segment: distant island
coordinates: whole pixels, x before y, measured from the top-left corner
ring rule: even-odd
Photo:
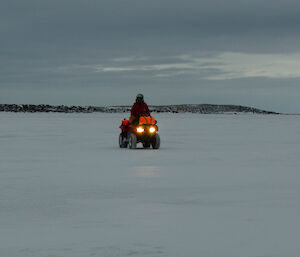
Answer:
[[[245,113],[268,114],[280,114],[276,112],[267,111],[251,107],[236,105],[226,105],[204,104],[184,104],[182,105],[165,105],[149,106],[151,112],[162,113],[191,113],[210,114],[233,113]],[[32,113],[39,112],[47,112],[70,113],[90,113],[94,112],[111,113],[119,113],[130,112],[131,106],[109,106],[105,107],[89,106],[69,106],[61,105],[57,106],[40,104],[41,105],[19,104],[0,104],[0,112],[28,112]]]

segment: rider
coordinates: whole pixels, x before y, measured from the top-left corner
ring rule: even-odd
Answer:
[[[130,123],[134,124],[138,123],[139,117],[143,115],[147,115],[150,116],[150,112],[148,106],[144,101],[144,97],[143,94],[138,94],[136,97],[136,101],[133,105],[131,109],[130,122]]]

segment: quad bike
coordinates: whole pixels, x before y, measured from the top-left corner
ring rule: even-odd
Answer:
[[[141,142],[144,148],[150,148],[151,145],[153,149],[159,149],[160,145],[160,137],[158,133],[158,129],[157,122],[153,117],[147,116],[140,116],[138,120],[137,124],[131,124],[128,120],[124,119],[120,127],[121,128],[121,132],[119,136],[119,144],[120,148],[125,148],[129,147],[130,149],[134,149],[137,147],[137,143]]]

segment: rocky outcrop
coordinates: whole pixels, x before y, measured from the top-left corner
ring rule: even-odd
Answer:
[[[5,112],[48,112],[71,113],[86,113],[97,112],[114,113],[129,112],[131,107],[132,106],[112,106],[106,107],[88,106],[84,107],[80,106],[69,106],[61,105],[57,106],[47,105],[31,105],[23,104],[25,105],[7,104],[0,104],[0,111]],[[255,108],[243,106],[233,105],[223,105],[201,104],[193,105],[188,104],[184,105],[173,105],[151,106],[149,107],[152,112],[158,112],[183,113],[187,112],[194,113],[210,114],[223,113],[248,113],[271,114],[279,114],[274,112],[262,110]]]
[[[158,112],[174,112],[178,113],[182,112],[201,113],[205,114],[216,113],[250,113],[271,114],[275,114],[275,112],[268,111],[262,110],[256,108],[237,105],[221,105],[203,104],[199,104],[197,105],[179,105],[157,106],[153,106],[153,110],[157,111]]]
[[[149,106],[151,112],[158,112],[183,113],[187,112],[192,113],[213,114],[222,113],[247,113],[270,114],[280,114],[278,113],[269,111],[261,110],[256,108],[244,106],[236,105],[223,105],[203,104],[187,104],[183,105],[171,105],[153,106]],[[107,107],[110,112],[129,112],[131,107],[132,106],[115,106],[111,107]]]
[[[0,111],[9,112],[52,112],[71,113],[75,113],[73,112],[81,113],[102,112],[106,112],[106,108],[104,107],[96,107],[90,106],[86,107],[76,106],[69,106],[61,105],[57,106],[47,105],[28,105],[4,104],[0,104]]]

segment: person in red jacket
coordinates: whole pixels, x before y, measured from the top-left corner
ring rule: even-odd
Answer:
[[[133,105],[131,109],[130,123],[134,124],[138,123],[139,117],[143,115],[147,115],[150,116],[150,112],[148,106],[144,101],[144,97],[142,94],[138,94],[136,97],[136,101]]]

